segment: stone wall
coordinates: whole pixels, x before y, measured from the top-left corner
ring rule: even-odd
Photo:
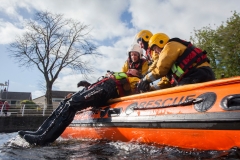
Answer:
[[[28,116],[20,117],[11,116],[7,117],[0,117],[0,133],[6,132],[4,133],[16,132],[20,130],[37,130],[38,128],[44,121],[48,116]]]

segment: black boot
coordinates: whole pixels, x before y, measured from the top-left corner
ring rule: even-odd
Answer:
[[[45,132],[41,135],[26,134],[25,133],[24,138],[28,143],[32,144],[41,145],[45,145],[49,143],[54,142],[63,132],[67,126],[71,123],[74,118],[76,112],[77,111],[72,108],[71,109],[69,103],[65,105],[65,106],[61,113],[59,114],[45,130]]]
[[[76,112],[91,106],[101,106],[105,104],[110,98],[114,98],[118,95],[115,82],[111,79],[107,80],[106,80],[101,83],[99,83],[91,88],[82,92],[81,91],[73,95],[71,99],[67,102],[66,103],[60,113],[56,116],[54,120],[52,120],[50,125],[46,128],[44,133],[41,135],[30,135],[28,134],[24,135],[24,139],[31,144],[44,145],[52,142],[56,140],[64,131],[67,126],[71,123],[74,118]]]
[[[52,113],[43,123],[38,129],[37,131],[24,131],[22,130],[18,131],[18,135],[23,138],[25,134],[35,135],[39,135],[43,134],[46,128],[48,128],[48,127],[51,123],[61,111],[63,108],[63,107],[67,101],[68,100],[65,100],[61,102],[60,103],[59,105]]]

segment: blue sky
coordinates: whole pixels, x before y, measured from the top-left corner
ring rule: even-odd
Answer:
[[[179,37],[188,41],[195,28],[196,30],[209,25],[213,27],[218,26],[232,16],[232,11],[240,12],[240,1],[238,0],[185,0],[153,0],[149,1],[143,0],[75,0],[68,1],[64,0],[43,0],[39,1],[25,0],[0,0],[0,58],[1,62],[0,67],[0,83],[10,80],[9,91],[24,92],[31,92],[34,98],[44,95],[44,88],[42,87],[45,83],[41,73],[35,68],[28,69],[19,67],[17,62],[9,56],[12,54],[7,51],[8,45],[15,40],[15,36],[21,36],[26,30],[24,26],[24,21],[31,19],[37,11],[49,11],[53,13],[61,13],[67,18],[72,18],[89,25],[93,28],[91,33],[95,42],[98,46],[98,51],[103,54],[103,57],[90,58],[90,62],[94,67],[94,73],[90,75],[89,81],[94,82],[99,76],[103,75],[107,70],[120,71],[123,64],[127,57],[127,50],[133,40],[136,33],[143,29],[147,29],[154,33],[163,32],[169,35],[169,37]],[[53,90],[78,91],[76,85],[79,80],[83,79],[81,75],[75,73],[65,68],[54,85]]]

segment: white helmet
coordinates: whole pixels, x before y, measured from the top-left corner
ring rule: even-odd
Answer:
[[[139,53],[140,57],[140,59],[143,55],[143,51],[139,44],[133,44],[133,46],[132,44],[128,50],[128,54],[130,55],[130,52],[134,51]]]

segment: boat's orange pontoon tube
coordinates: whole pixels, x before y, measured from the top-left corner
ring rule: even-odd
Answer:
[[[77,113],[74,120],[68,128],[62,133],[62,138],[97,139],[106,139],[116,141],[135,141],[143,143],[153,143],[184,148],[192,148],[204,150],[227,150],[235,146],[240,147],[240,77],[234,77],[203,83],[181,86],[135,95],[110,100],[109,105],[99,108],[86,109]]]

